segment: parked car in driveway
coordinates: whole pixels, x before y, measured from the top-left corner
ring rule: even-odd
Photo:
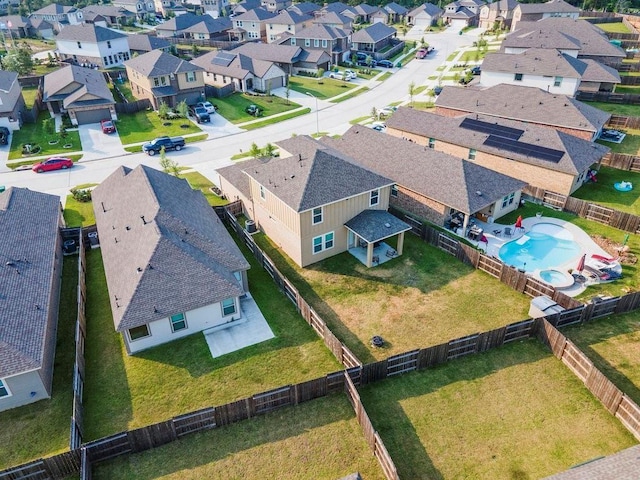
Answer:
[[[381,117],[387,117],[391,115],[396,111],[398,107],[394,106],[385,106],[378,111],[378,115]]]
[[[63,157],[52,157],[48,159],[34,165],[33,164],[32,170],[37,173],[42,173],[48,171],[71,168],[74,165],[71,159]]]
[[[198,102],[195,106],[197,107],[204,108],[208,114],[212,114],[216,113],[216,107],[212,104],[210,102],[206,101],[207,102]]]
[[[185,141],[183,137],[173,137],[163,136],[155,139],[150,142],[143,144],[142,151],[146,153],[150,156],[152,156],[160,152],[163,147],[165,148],[165,151],[173,149],[177,151],[181,150],[185,145]]]
[[[10,132],[8,128],[3,126],[0,126],[0,145],[7,145],[9,142]]]
[[[210,115],[207,111],[205,107],[195,106],[196,107],[191,107],[190,112],[192,116],[196,119],[197,123],[203,123],[210,122]]]
[[[423,48],[421,48],[416,51],[415,59],[424,59],[427,55],[427,49]]]
[[[335,79],[343,80],[347,81],[351,80],[341,71],[335,72],[336,71],[332,71],[329,73],[329,77]]]
[[[350,80],[355,79],[358,77],[356,72],[353,70],[348,69],[344,71],[344,76]]]
[[[474,75],[480,75],[481,73],[481,68],[478,64],[470,69],[470,72]]]
[[[101,126],[102,132],[106,134],[115,133],[116,129],[114,123],[110,120],[103,120],[100,122]]]
[[[392,62],[388,60],[381,60],[377,62],[377,65],[384,68],[393,68],[394,66],[393,62]]]

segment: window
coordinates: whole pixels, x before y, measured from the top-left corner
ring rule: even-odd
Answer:
[[[187,328],[185,316],[183,313],[178,313],[180,314],[172,315],[170,318],[171,327],[173,332],[175,332]]]
[[[242,27],[243,25],[243,21],[237,21],[237,25],[238,27]]]
[[[468,159],[471,160],[475,160],[476,156],[476,152],[477,153],[475,149],[470,148],[469,150]]]
[[[77,46],[80,50],[82,47],[81,43],[79,40],[77,43]]]
[[[125,61],[130,59],[129,52],[123,52],[123,57]]]
[[[331,232],[325,235],[325,243],[324,248],[325,250],[333,248],[334,244],[334,234],[335,233]]]
[[[314,39],[314,47],[319,47],[320,43],[319,44],[319,39]]]
[[[185,76],[187,82],[195,82],[196,80],[196,76],[195,72],[186,72]]]
[[[313,238],[313,252],[314,254],[319,253],[322,251],[323,239],[322,235],[317,237]]]
[[[523,78],[523,74],[521,73],[516,73],[514,76],[514,80],[517,81],[522,81]]]
[[[1,379],[0,381],[0,398],[10,396],[11,394],[6,385]]]
[[[430,149],[434,149],[435,147],[435,142],[436,142],[434,138],[430,138],[429,137],[428,146]]]
[[[511,193],[511,194],[504,197],[502,203],[502,208],[506,208],[509,205],[513,204],[514,200],[515,193]]]
[[[322,41],[322,47],[325,48],[327,47],[327,41],[328,40],[324,39]]]
[[[310,39],[305,39],[305,46],[308,47],[310,46]]]
[[[161,75],[160,80],[161,85],[167,85],[167,78],[168,77],[162,76]]]
[[[379,201],[379,190],[374,190],[370,192],[370,206],[373,206],[378,205]]]
[[[397,198],[398,196],[398,190],[397,185],[393,185],[391,189],[391,196]]]
[[[329,232],[329,233],[315,237],[313,238],[312,243],[313,254],[316,254],[334,247],[334,232]]]
[[[146,337],[150,336],[149,330],[147,324],[141,326],[132,328],[128,330],[129,336],[131,341],[133,341]]]
[[[560,87],[563,79],[564,78],[560,76],[556,76],[554,79],[554,87]]]
[[[313,209],[312,214],[312,224],[314,225],[322,223],[323,219],[323,209],[322,207],[318,207]]]
[[[107,47],[110,48],[111,48],[111,41],[107,41]]]
[[[103,64],[106,66],[108,63],[107,57],[105,57],[107,56],[103,57]],[[75,61],[75,58],[74,59]]]
[[[236,309],[235,300],[234,298],[228,298],[230,299],[223,300],[221,303],[223,316],[227,316],[232,315],[236,313]]]
[[[291,38],[291,45],[294,45],[295,47],[296,43],[296,38]]]
[[[269,29],[272,30],[273,30],[273,24],[269,24]]]
[[[262,200],[263,198],[263,201],[266,197],[264,188],[261,184],[260,186],[260,196]]]
[[[158,87],[160,84],[159,77],[154,77],[154,86]]]

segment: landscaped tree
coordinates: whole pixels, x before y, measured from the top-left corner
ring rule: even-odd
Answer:
[[[166,152],[164,146],[160,150],[159,160],[160,164],[164,172],[177,177],[181,171],[177,162],[167,157]]]
[[[63,121],[60,125],[58,132],[59,136],[61,139],[65,139],[68,135],[68,134]]]
[[[274,145],[270,143],[267,143],[262,152],[262,154],[266,157],[270,158],[274,157],[274,156],[276,149]]]
[[[368,68],[372,68],[371,67],[373,60],[373,59],[371,55],[367,55],[365,62]]]
[[[181,117],[185,118],[189,117],[188,116],[189,107],[184,99],[183,101],[179,102],[175,109],[176,111]]]
[[[160,118],[165,119],[167,118],[170,110],[169,106],[165,103],[166,102],[161,101],[158,108],[158,114]]]
[[[321,80],[323,78],[325,71],[323,68],[318,68],[317,75],[318,80]],[[320,81],[319,83],[321,83]]]
[[[6,71],[14,71],[21,75],[26,75],[32,72],[34,65],[32,57],[32,50],[29,44],[23,42],[19,45],[9,49],[3,59],[3,66]]]
[[[262,151],[255,142],[253,142],[250,147],[249,154],[255,159],[261,156],[262,155]]]
[[[413,81],[409,83],[408,88],[408,93],[410,97],[410,104],[413,105],[413,98],[415,93],[416,87],[415,82]]]
[[[379,114],[375,106],[373,106],[371,112],[371,117],[374,119],[378,119]]]
[[[406,36],[409,29],[407,25],[404,23],[403,23],[400,28],[404,38],[404,36]]]
[[[290,103],[290,92],[291,94],[290,87],[290,79],[288,75],[287,74],[286,83],[286,89],[285,94],[287,102],[287,105],[291,104]]]
[[[49,117],[44,120],[42,125],[44,133],[50,138],[54,135],[55,131],[55,121],[53,118]]]
[[[192,53],[193,57],[197,57],[199,54],[199,50],[198,46],[194,44],[193,46],[192,44]]]

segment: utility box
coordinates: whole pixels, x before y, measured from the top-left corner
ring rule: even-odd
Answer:
[[[539,318],[556,314],[561,312],[565,310],[562,306],[558,304],[548,296],[539,296],[532,299],[530,304],[529,315],[532,318]]]

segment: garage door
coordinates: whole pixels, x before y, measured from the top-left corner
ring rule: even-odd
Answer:
[[[267,80],[264,82],[270,82],[271,89],[279,88],[284,86],[283,79],[285,77],[274,77]]]
[[[432,18],[429,17],[425,18],[415,18],[414,25],[415,27],[426,28],[431,26],[431,19]]]
[[[467,21],[463,19],[452,19],[450,23],[451,27],[454,29],[459,30],[465,28],[467,25]]]
[[[98,123],[102,120],[107,119],[111,119],[111,115],[108,108],[101,109],[85,111],[80,111],[76,112],[76,117],[78,124],[85,124]]]

